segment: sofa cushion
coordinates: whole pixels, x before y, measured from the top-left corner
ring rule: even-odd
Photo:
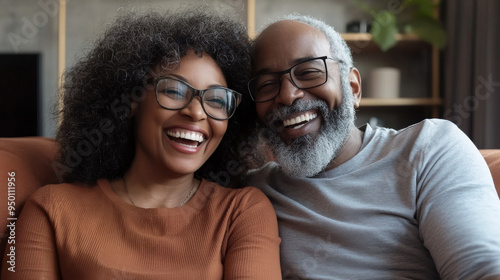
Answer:
[[[10,233],[4,223],[10,223],[9,218],[17,218],[27,198],[36,190],[45,184],[58,183],[57,176],[52,168],[52,164],[56,153],[56,145],[54,139],[41,137],[24,137],[20,138],[0,138],[0,184],[5,187],[0,188],[0,219],[2,227],[0,242],[0,252],[3,252],[6,244],[6,240]],[[11,215],[8,209],[9,201],[14,208]],[[9,187],[9,181],[11,186]]]
[[[495,187],[500,198],[500,149],[491,150],[485,149],[484,150],[480,150],[481,153],[485,159],[488,165],[492,175],[495,185]]]
[[[58,179],[52,166],[57,149],[55,140],[50,138],[38,137],[24,137],[20,138],[0,138],[0,183],[6,187],[0,188],[0,217],[2,228],[0,232],[0,252],[4,252],[6,241],[9,235],[9,229],[5,225],[9,218],[16,218],[19,214],[27,198],[37,189],[44,185],[48,184],[59,183]],[[488,165],[491,171],[498,195],[500,196],[500,149],[495,150],[480,150]],[[7,210],[7,205],[11,198],[15,200],[15,206],[14,216],[10,216]],[[11,188],[10,193],[7,186],[10,179],[15,184],[15,188]]]

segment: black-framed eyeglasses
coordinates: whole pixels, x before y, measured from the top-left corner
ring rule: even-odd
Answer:
[[[248,83],[248,87],[252,100],[258,103],[272,100],[280,94],[281,80],[282,75],[286,74],[290,74],[290,79],[294,86],[300,89],[308,89],[320,86],[326,83],[328,78],[328,69],[326,63],[326,58],[337,62],[343,62],[326,56],[325,56],[308,59],[298,63],[286,70],[278,72],[266,73],[255,76]]]
[[[221,86],[200,90],[195,88],[186,82],[182,80],[171,77],[160,77],[156,78],[150,78],[147,82],[154,85],[155,92],[157,103],[163,108],[170,110],[179,110],[187,107],[195,96],[199,96],[201,100],[201,104],[204,111],[207,115],[214,119],[221,120],[227,120],[233,115],[237,107],[241,101],[241,94],[233,90]]]

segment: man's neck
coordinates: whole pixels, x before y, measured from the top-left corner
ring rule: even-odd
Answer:
[[[357,154],[361,148],[363,141],[364,132],[357,128],[358,127],[353,126],[348,137],[347,138],[337,157],[333,159],[324,171],[330,170],[341,165],[349,160]]]

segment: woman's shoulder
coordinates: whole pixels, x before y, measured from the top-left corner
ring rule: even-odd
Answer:
[[[213,191],[220,192],[221,195],[226,196],[243,196],[256,197],[265,198],[265,196],[263,192],[257,188],[253,186],[249,185],[247,185],[236,187],[225,187],[215,182],[203,179],[202,182],[203,187],[208,189],[212,189]]]
[[[253,186],[244,186],[238,189],[240,192],[240,196],[244,199],[249,201],[260,202],[264,201],[265,202],[270,201],[267,197],[262,191],[257,188]]]
[[[240,234],[246,236],[250,236],[256,230],[265,228],[268,234],[277,237],[278,235],[277,220],[274,208],[270,201],[262,191],[252,186],[246,186],[239,188],[227,188],[216,184],[214,187],[218,189],[218,195],[211,198],[206,209],[206,214],[212,217],[218,216],[228,221],[228,230],[233,232],[230,234]]]
[[[85,200],[86,197],[91,196],[98,190],[97,185],[92,185],[80,183],[61,183],[57,184],[52,184],[46,185],[40,188],[33,193],[29,199],[34,202],[40,204],[52,204],[58,201],[66,201],[68,200],[73,201],[76,203],[79,201]]]

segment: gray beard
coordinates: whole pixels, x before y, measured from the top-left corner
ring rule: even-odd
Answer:
[[[281,171],[288,176],[305,177],[312,177],[325,170],[328,166],[338,155],[345,142],[349,136],[350,132],[354,125],[355,114],[352,100],[352,96],[344,94],[342,103],[336,108],[330,110],[326,102],[322,100],[303,101],[300,99],[295,101],[293,105],[276,109],[267,116],[267,122],[266,126],[259,124],[257,130],[258,143],[264,143],[272,153],[276,162],[280,165]],[[323,117],[322,127],[317,137],[306,135],[292,140],[288,142],[284,142],[273,128],[275,124],[283,119],[292,113],[315,109],[316,107],[322,115],[317,117]]]

